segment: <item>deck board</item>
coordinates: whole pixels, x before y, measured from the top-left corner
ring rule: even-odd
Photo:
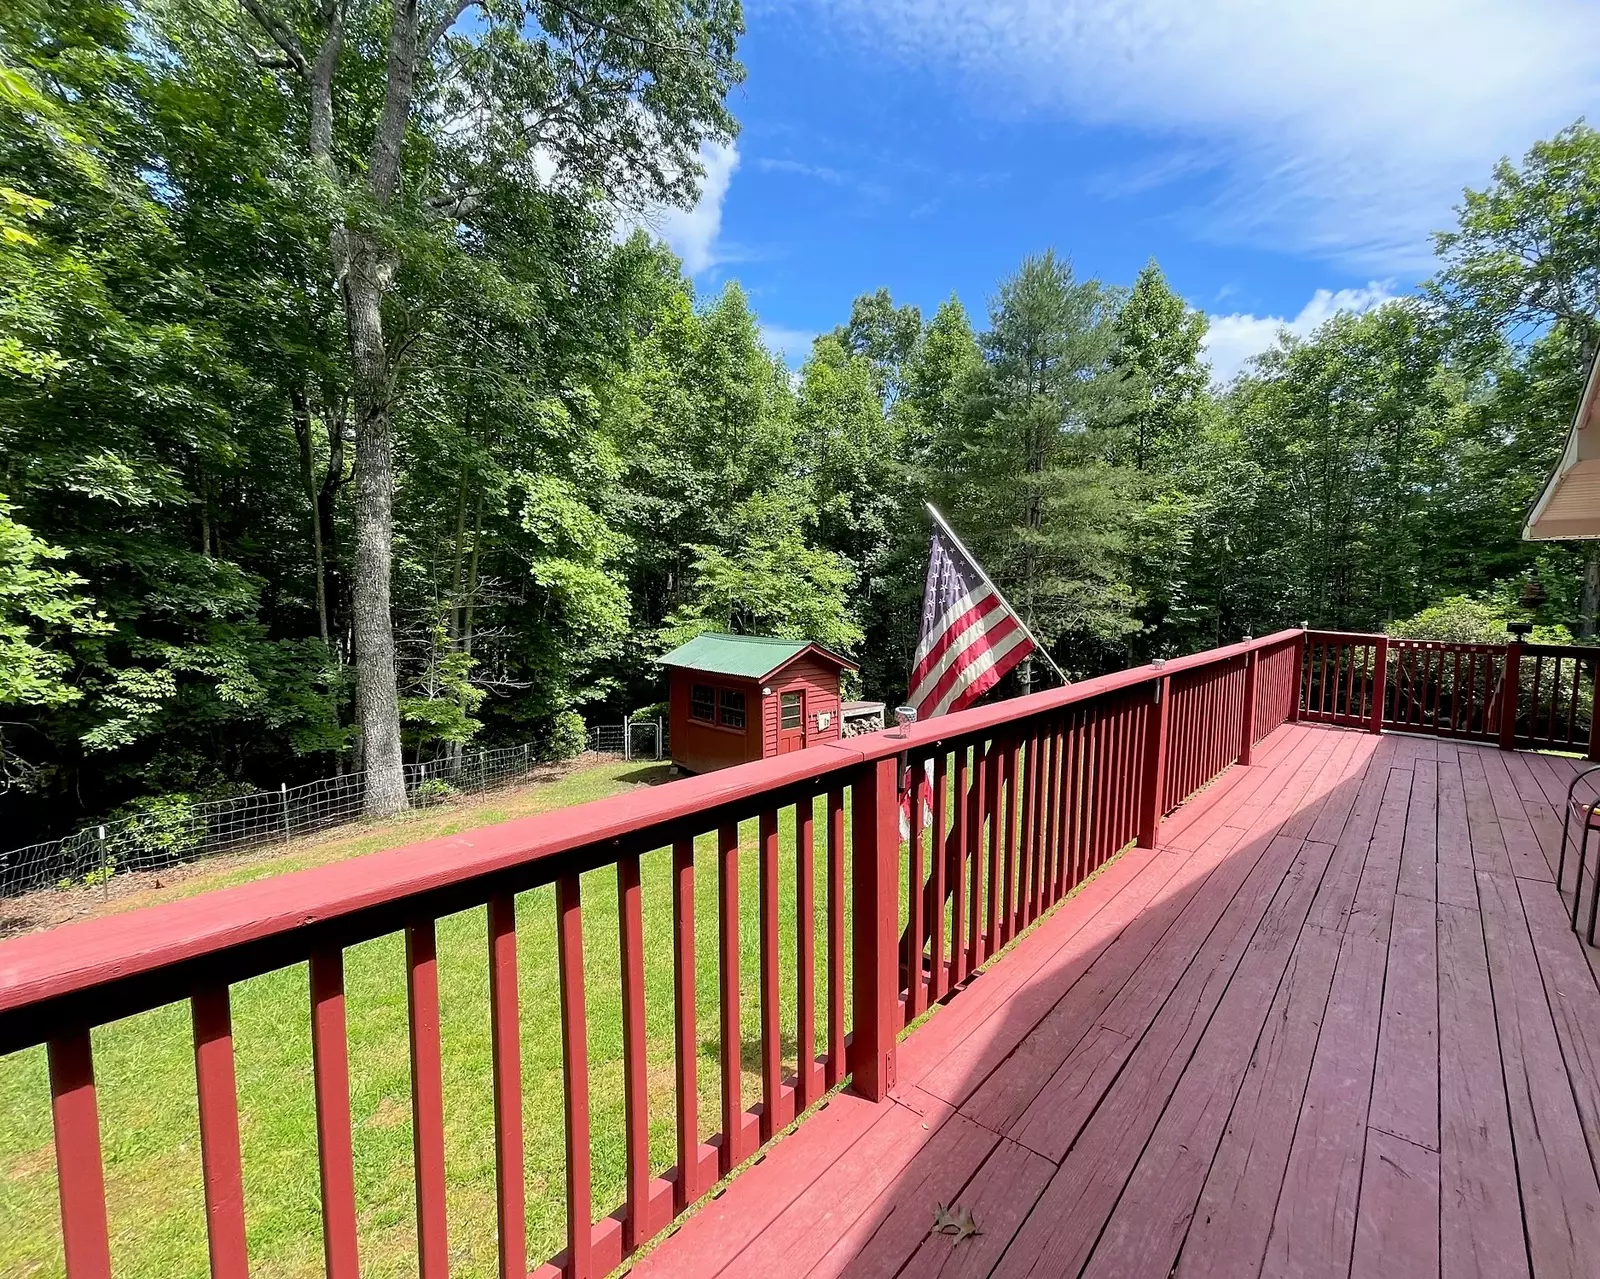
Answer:
[[[1445,740],[1288,724],[1263,743],[1252,767],[1231,769],[1164,824],[1160,850],[1128,850],[901,1042],[900,1082],[883,1106],[837,1097],[635,1265],[636,1275],[1058,1276],[1417,1275],[1508,1277],[1600,1274],[1600,992],[1595,955],[1569,928],[1570,894],[1553,885],[1563,795],[1577,762]],[[930,1232],[936,1203],[970,1206],[981,1233],[960,1242]]]

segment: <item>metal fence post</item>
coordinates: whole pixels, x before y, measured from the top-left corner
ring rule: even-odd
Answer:
[[[290,838],[290,824],[288,808],[287,789],[286,783],[280,783],[281,812],[283,839],[286,844]]]
[[[631,750],[631,716],[625,714],[622,728],[624,761],[631,761],[632,757]]]
[[[659,717],[655,722],[655,757],[658,762],[663,759],[663,722]]]

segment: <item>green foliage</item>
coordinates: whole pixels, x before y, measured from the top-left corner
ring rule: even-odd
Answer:
[[[588,741],[587,729],[582,717],[575,712],[563,710],[552,719],[546,751],[550,758],[559,761],[575,758],[587,749]]]
[[[1507,628],[1511,620],[1519,620],[1505,600],[1457,594],[1447,597],[1409,617],[1392,623],[1387,629],[1389,635],[1401,638],[1459,643],[1505,644],[1510,637]],[[1560,626],[1537,626],[1529,633],[1528,642],[1550,644],[1570,644],[1573,638],[1567,628]]]

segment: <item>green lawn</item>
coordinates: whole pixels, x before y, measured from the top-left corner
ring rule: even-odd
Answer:
[[[115,1273],[122,1279],[159,1279],[207,1272],[189,1014],[178,1004],[103,1027],[94,1034]],[[233,1002],[250,1257],[257,1276],[319,1276],[322,1266],[306,969],[299,965],[236,985]],[[354,1134],[363,1275],[414,1275],[415,1233],[403,937],[394,934],[353,948],[345,955]],[[487,1279],[495,1273],[494,1163],[485,920],[482,908],[443,918],[438,924],[452,1276]],[[564,1247],[564,1134],[553,890],[547,887],[518,897],[529,1252],[534,1264]],[[0,1222],[0,1276],[63,1275],[44,1052],[39,1048],[0,1059]],[[227,867],[131,900],[129,904],[188,894],[598,797],[663,778],[661,767],[613,762],[553,782],[429,813],[383,828],[327,839],[257,864]],[[583,877],[595,1212],[609,1212],[625,1195],[616,871],[606,867]],[[658,1172],[674,1162],[670,851],[646,855],[642,864],[652,1168]],[[697,843],[697,989],[702,1137],[719,1127],[715,837]],[[756,826],[751,821],[741,828],[740,943],[745,1105],[760,1094]],[[787,1071],[795,1066],[795,832],[791,809],[780,818],[783,1055]],[[826,1045],[824,804],[816,810],[817,1052]]]
[[[206,1257],[188,1008],[170,1005],[94,1032],[115,1268],[120,1277],[204,1274]],[[233,998],[249,1242],[254,1274],[269,1276],[322,1273],[306,976],[303,964],[240,984]],[[364,1275],[412,1275],[415,1241],[403,939],[395,934],[350,949],[346,961],[355,1149]],[[480,908],[438,921],[446,1111],[446,1145],[453,1275],[491,1276],[495,1265],[493,1130],[484,913]],[[562,1090],[552,890],[526,892],[518,900],[530,1255],[537,1262],[564,1244]],[[0,1058],[0,1221],[0,1275],[63,1274],[43,1050]],[[623,1198],[620,999],[615,871],[606,868],[583,877],[595,1203],[597,1215]],[[320,845],[261,865],[233,868],[174,887],[183,894],[618,791],[660,773],[617,763],[577,774],[545,788],[538,800],[483,804]],[[670,854],[664,849],[643,859],[652,1164],[658,1171],[674,1162]],[[718,1127],[715,843],[707,836],[697,853],[697,952],[702,1135]],[[744,1102],[759,1098],[755,825],[741,828],[741,988],[745,1046]],[[781,819],[784,1061],[795,1062],[794,831],[792,810]],[[826,882],[821,802],[817,810],[817,953],[821,970]],[[818,989],[818,1051],[825,1028],[825,986]]]

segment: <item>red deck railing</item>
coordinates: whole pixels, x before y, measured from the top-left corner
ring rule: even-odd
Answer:
[[[1573,751],[1600,759],[1593,712],[1600,648],[1574,645],[1500,644],[1408,640],[1376,635],[1307,630],[1300,682],[1301,715],[1308,720],[1493,742],[1503,747]]]
[[[106,1201],[90,1029],[179,999],[191,1003],[210,1271],[220,1279],[245,1279],[247,1250],[229,990],[238,981],[307,961],[325,1266],[332,1279],[356,1279],[358,1262],[349,1078],[343,962],[347,947],[390,933],[405,935],[420,1274],[446,1274],[444,1131],[435,919],[473,907],[484,911],[488,947],[500,1275],[527,1276],[515,894],[555,885],[564,1095],[567,1249],[534,1272],[578,1277],[606,1273],[847,1075],[865,1098],[881,1099],[894,1082],[896,1035],[1126,844],[1154,842],[1160,817],[1295,713],[1303,633],[1292,631],[1011,701],[548,814],[0,943],[0,1052],[47,1044],[66,1267],[72,1279],[110,1275]],[[598,1221],[592,1204],[581,874],[615,865],[620,925],[627,1200]],[[650,1167],[640,855],[671,847],[673,883],[676,1166]],[[739,824],[755,818],[758,833],[760,1105],[744,1110],[740,1093]],[[694,938],[709,923],[719,937],[721,1132],[706,1143],[699,1139]],[[814,845],[826,850],[825,954],[814,953],[812,928],[796,928],[798,1069],[785,1078],[780,1051],[779,875],[794,874],[799,919],[815,918]],[[931,830],[916,802],[908,843],[898,832],[902,779],[919,776],[929,760],[934,780]],[[695,919],[695,874],[717,875],[717,918]],[[796,865],[780,867],[779,812],[795,808]],[[825,1052],[813,1056],[817,994],[825,986]],[[715,866],[696,866],[695,837],[715,832]],[[845,928],[851,931],[851,1007],[845,1009]],[[912,887],[900,912],[901,858]]]

